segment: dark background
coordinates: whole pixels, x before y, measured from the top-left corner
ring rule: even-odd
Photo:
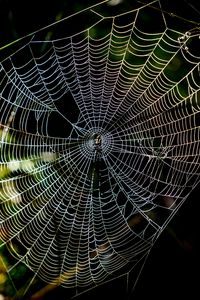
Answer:
[[[199,252],[198,248],[199,236],[199,198],[200,189],[197,187],[191,194],[156,242],[147,260],[133,293],[129,295],[130,299],[144,299],[147,297],[151,299],[196,299],[200,298],[199,286],[200,282],[199,278]],[[2,46],[41,28],[53,22],[59,17],[64,17],[93,4],[101,1],[84,1],[62,0],[50,1],[26,0],[28,1],[14,0],[12,1],[0,0],[0,46]],[[79,296],[76,300],[87,299],[129,299],[126,290],[126,277],[115,280]],[[196,0],[186,1],[175,1],[169,0],[163,2],[167,11],[180,15],[181,17],[200,22],[199,4]],[[62,288],[58,288],[50,292],[42,299],[54,299],[67,300],[69,297],[68,291]]]

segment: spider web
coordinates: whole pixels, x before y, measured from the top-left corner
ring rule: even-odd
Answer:
[[[163,12],[159,0],[148,4],[135,3],[131,10],[119,11],[104,4],[94,6],[53,25],[50,32],[44,29],[26,37],[16,51],[3,60],[0,65],[1,101],[0,129],[1,145],[0,235],[2,251],[10,251],[10,262],[3,263],[17,296],[22,298],[39,278],[48,283],[74,289],[77,294],[120,276],[135,273],[138,280],[139,272],[136,267],[141,266],[158,237],[188,196],[199,182],[199,143],[200,139],[199,122],[200,59],[199,46],[199,29],[187,24],[178,27],[175,19]],[[30,275],[22,292],[19,288],[20,280],[14,282],[12,278],[17,269],[27,265]],[[69,26],[73,20],[75,27]]]

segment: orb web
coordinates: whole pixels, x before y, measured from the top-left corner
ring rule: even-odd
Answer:
[[[171,26],[170,17],[163,13],[160,1],[154,1],[150,4],[136,4],[132,10],[113,14],[111,7],[104,15],[102,5],[97,5],[77,15],[85,20],[89,13],[91,17],[83,28],[78,24],[72,28],[67,27],[76,18],[74,14],[54,27],[52,38],[47,40],[41,37],[41,32],[37,32],[16,51],[2,61],[0,66],[1,98],[0,132],[1,144],[0,234],[1,248],[7,247],[16,261],[11,265],[5,266],[10,277],[14,269],[21,264],[26,266],[34,273],[22,293],[26,294],[37,277],[48,283],[69,288],[75,288],[76,292],[96,286],[123,274],[128,275],[139,263],[145,259],[160,234],[191,192],[199,182],[199,143],[200,139],[199,120],[200,53],[197,51],[199,44],[200,29],[189,26],[187,31]],[[156,17],[159,27],[152,20]]]

